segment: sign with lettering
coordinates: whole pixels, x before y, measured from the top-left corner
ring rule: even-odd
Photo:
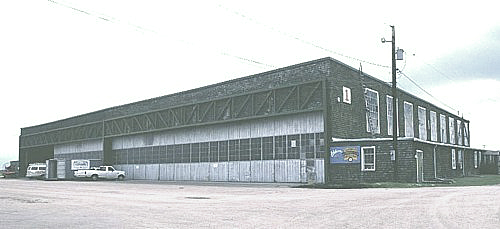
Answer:
[[[90,169],[90,160],[71,160],[71,170],[88,169]]]
[[[344,147],[331,147],[330,150],[330,163],[333,164],[345,164],[356,163],[360,163],[360,146],[346,146]]]

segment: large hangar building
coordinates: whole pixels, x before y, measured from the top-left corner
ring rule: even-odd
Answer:
[[[392,99],[390,85],[371,76],[331,58],[316,60],[191,90],[102,110],[36,126],[21,128],[19,155],[21,171],[25,173],[28,164],[54,158],[61,160],[82,159],[96,159],[125,171],[128,179],[260,182],[299,182],[334,183],[338,182],[417,181],[441,177],[452,177],[478,173],[481,152],[470,148],[469,121],[448,112],[408,93],[398,89],[398,120],[399,134],[397,155],[392,152]]]

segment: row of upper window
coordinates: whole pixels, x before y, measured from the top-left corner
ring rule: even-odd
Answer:
[[[438,141],[438,134],[440,137],[440,142],[461,145],[469,146],[469,123],[456,119],[452,117],[448,117],[444,114],[439,114],[439,121],[438,119],[437,112],[431,110],[428,117],[427,112],[425,107],[418,106],[418,138],[423,140]],[[367,132],[375,134],[380,134],[379,96],[378,92],[372,89],[366,88],[364,93],[365,97],[366,123],[367,123],[366,128]],[[414,121],[413,117],[414,112],[412,103],[404,101],[403,116],[404,114],[404,137],[414,137]],[[387,114],[387,135],[393,136],[393,97],[389,95],[386,96]],[[344,96],[350,96],[350,89],[344,87]],[[428,137],[427,130],[430,130],[430,136]],[[398,103],[396,103],[397,109],[398,111],[399,109]],[[397,126],[399,131],[399,122]],[[438,121],[439,123],[439,131],[438,128]],[[399,116],[397,120],[399,121]]]

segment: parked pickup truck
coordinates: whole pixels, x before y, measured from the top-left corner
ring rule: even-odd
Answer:
[[[113,179],[124,180],[125,178],[125,172],[116,170],[111,166],[99,166],[101,167],[96,167],[89,169],[78,170],[74,172],[74,176],[78,178],[90,178],[95,181],[95,180],[102,179]]]

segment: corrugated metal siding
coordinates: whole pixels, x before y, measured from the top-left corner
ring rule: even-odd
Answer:
[[[131,179],[168,180],[185,181],[189,180],[198,181],[221,181],[244,182],[308,182],[308,171],[304,154],[300,159],[264,160],[188,163],[148,164],[125,165],[119,166],[128,173],[127,177]],[[261,137],[290,135],[308,133],[318,133],[323,132],[323,117],[321,112],[316,112],[266,118],[234,123],[217,124],[208,126],[192,127],[151,134],[118,137],[113,139],[112,150],[127,149],[150,146],[181,144],[239,139],[257,138]],[[309,178],[324,183],[323,172],[323,159],[313,159],[314,163],[314,178]]]
[[[174,180],[175,174],[175,164],[160,164],[160,180]]]
[[[114,138],[112,144],[112,149],[124,149],[142,147],[154,145],[162,145],[183,144],[199,142],[219,141],[232,139],[236,139],[260,137],[286,135],[323,132],[323,117],[321,112],[307,113],[285,116],[281,116],[263,119],[253,120],[242,122],[212,125],[208,126],[192,127],[152,134],[128,136]],[[102,140],[100,142],[100,150],[102,150]]]
[[[147,179],[146,178],[146,165],[144,164],[138,164],[140,165],[136,165],[133,167],[133,171],[134,179],[143,180]]]
[[[209,166],[210,164],[205,162],[203,163],[193,163],[189,164],[190,166],[190,180],[197,181],[209,181],[209,170],[210,172]]]
[[[71,143],[56,145],[54,145],[54,155],[63,154],[78,153],[83,152],[102,151],[103,149],[103,141],[101,140],[88,140],[90,141],[86,141]]]
[[[315,183],[325,183],[324,172],[324,159],[316,159],[315,162],[315,168],[316,178]]]
[[[159,178],[160,169],[160,165],[158,164],[149,164],[145,166],[145,179],[150,180],[158,180]]]
[[[190,167],[191,167],[189,163],[179,163],[174,165],[176,166],[174,167],[175,171],[174,174],[175,172],[174,180],[181,181],[187,181],[191,179],[191,175],[190,174],[191,170]]]
[[[137,179],[179,181],[220,181],[243,182],[265,182],[302,183],[308,182],[305,166],[301,165],[303,160],[297,159],[290,159],[288,160],[241,161],[237,161],[213,163],[204,162],[202,163],[186,163],[164,164],[148,164],[126,165],[115,165],[116,169],[125,171],[127,179]],[[314,175],[312,178],[314,183],[324,183],[324,170],[323,159],[316,159],[314,162]]]
[[[219,163],[211,163],[210,168],[209,180],[212,181],[228,181],[228,174],[229,176],[228,169],[228,163],[226,162],[221,162]]]
[[[236,163],[239,163],[239,181],[242,182],[250,182],[252,181],[251,176],[251,165],[250,161],[241,161]]]

